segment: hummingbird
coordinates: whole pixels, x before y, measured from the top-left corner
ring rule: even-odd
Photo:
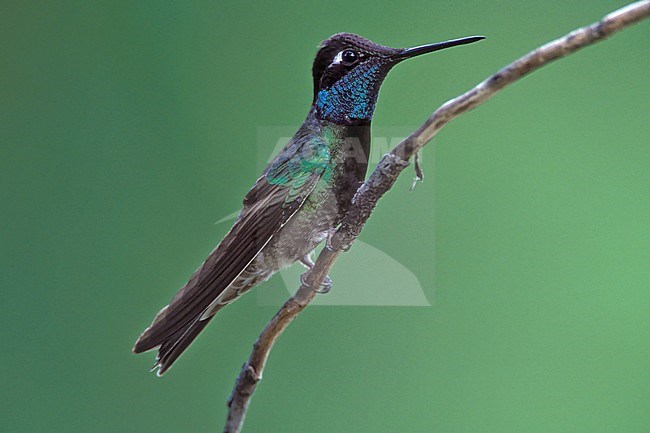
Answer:
[[[243,206],[232,228],[166,307],[160,310],[149,327],[140,335],[133,349],[134,354],[158,349],[154,368],[159,376],[165,373],[221,309],[280,270],[298,262],[310,269],[313,265],[311,255],[314,249],[331,235],[348,211],[355,193],[365,178],[370,147],[370,127],[380,87],[391,68],[404,60],[443,49],[479,41],[485,37],[473,36],[407,48],[390,48],[351,33],[338,33],[323,41],[319,47],[313,63],[313,100],[306,119],[291,139],[267,166],[243,200]],[[326,292],[332,285],[328,277],[321,287],[311,289]]]

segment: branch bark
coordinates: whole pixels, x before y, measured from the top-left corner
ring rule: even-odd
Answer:
[[[604,39],[621,30],[650,16],[650,0],[642,0],[628,5],[609,14],[599,21],[588,26],[577,29],[530,52],[492,75],[465,93],[445,103],[428,118],[426,122],[394,148],[389,154],[385,155],[368,179],[355,194],[351,208],[331,240],[332,249],[324,248],[311,271],[306,275],[306,282],[312,287],[319,287],[342,251],[348,250],[359,235],[379,200],[393,185],[397,178],[409,164],[408,160],[413,157],[446,125],[458,116],[471,110],[485,102],[502,89],[541,67]],[[240,433],[253,394],[260,380],[270,352],[275,342],[289,324],[316,296],[316,292],[302,285],[293,297],[288,299],[266,326],[255,343],[249,358],[242,368],[228,401],[229,411],[224,433]]]

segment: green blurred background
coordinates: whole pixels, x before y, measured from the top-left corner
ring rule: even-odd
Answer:
[[[0,122],[2,339],[0,431],[5,433],[221,432],[227,396],[254,339],[276,309],[247,296],[223,312],[164,379],[148,373],[154,355],[131,355],[134,339],[216,244],[229,226],[214,222],[236,209],[260,170],[257,136],[259,126],[298,126],[307,112],[312,92],[310,70],[316,44],[334,32],[352,31],[389,45],[406,46],[474,34],[488,35],[485,42],[432,55],[400,65],[385,81],[374,120],[376,126],[417,125],[437,106],[532,48],[622,6],[625,2],[604,0],[530,1],[272,2],[2,1],[0,16]],[[410,194],[411,171],[386,195],[360,238],[406,266],[419,280],[432,307],[316,307],[306,310],[278,342],[247,419],[246,432],[650,432],[650,268],[649,23],[643,23],[526,78],[447,127],[424,152],[425,182]],[[274,278],[259,289],[285,293],[281,279]],[[339,277],[334,291],[356,290]],[[364,268],[359,271],[375,274],[383,270]]]

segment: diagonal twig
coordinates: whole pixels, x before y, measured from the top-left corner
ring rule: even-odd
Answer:
[[[500,70],[465,93],[445,103],[430,116],[426,122],[394,148],[389,154],[385,155],[368,179],[356,193],[349,211],[331,240],[332,249],[324,248],[306,279],[311,287],[319,287],[342,251],[348,250],[360,233],[379,200],[393,185],[397,178],[409,164],[408,160],[430,141],[444,126],[460,115],[473,109],[485,102],[503,88],[553,61],[566,56],[606,38],[623,29],[650,16],[650,0],[642,0],[628,5],[609,14],[599,21],[588,26],[577,29],[532,51]],[[224,433],[240,433],[253,394],[260,380],[270,352],[276,340],[291,322],[316,296],[316,292],[302,285],[293,297],[287,300],[266,326],[255,343],[249,358],[242,368],[228,401],[229,410]]]

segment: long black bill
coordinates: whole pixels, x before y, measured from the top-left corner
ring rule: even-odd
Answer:
[[[401,60],[444,49],[456,46],[468,44],[476,42],[486,38],[483,36],[472,36],[456,39],[455,39],[437,43],[418,46],[404,49],[395,56],[397,58]]]

